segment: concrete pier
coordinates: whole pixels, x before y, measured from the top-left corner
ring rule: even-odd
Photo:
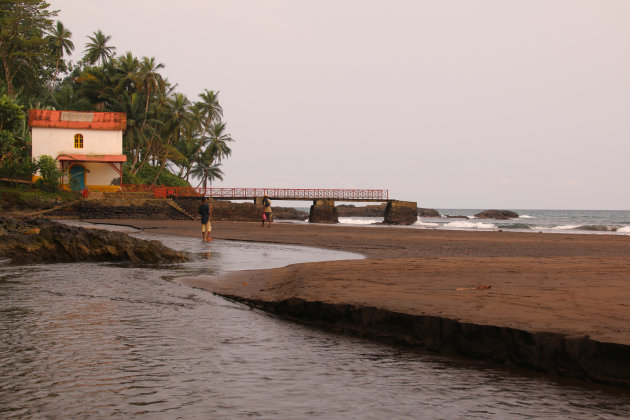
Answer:
[[[310,207],[309,222],[314,223],[338,223],[338,215],[337,210],[334,204],[334,200],[330,199],[317,199],[313,201],[313,205]]]
[[[417,202],[402,201],[396,200],[388,200],[385,210],[384,219],[384,224],[410,225],[416,222],[418,217]]]

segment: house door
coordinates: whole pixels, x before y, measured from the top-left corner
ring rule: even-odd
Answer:
[[[83,166],[75,165],[70,168],[70,185],[72,191],[82,191],[85,186],[85,170]]]

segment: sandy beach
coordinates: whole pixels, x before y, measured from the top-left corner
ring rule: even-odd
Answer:
[[[271,270],[237,272],[221,278],[199,277],[185,279],[187,284],[227,296],[254,302],[277,302],[297,299],[307,302],[377,308],[384,311],[415,316],[437,317],[465,324],[499,327],[532,333],[553,333],[560,336],[593,342],[614,344],[626,351],[630,345],[630,236],[614,235],[577,235],[501,232],[439,231],[380,226],[360,227],[274,223],[272,229],[261,229],[258,223],[230,222],[214,222],[212,236],[218,239],[295,244],[356,252],[367,258],[360,260],[299,264]],[[118,223],[145,229],[151,233],[189,236],[194,240],[200,240],[199,223],[182,221],[119,220],[93,220],[93,222]],[[618,367],[618,360],[613,363],[622,383],[627,383],[628,365]]]

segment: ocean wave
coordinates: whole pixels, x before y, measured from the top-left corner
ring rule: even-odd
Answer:
[[[501,229],[531,229],[531,225],[526,224],[522,223],[517,223],[513,224],[500,224],[497,226]]]
[[[427,222],[423,222],[420,220],[416,221],[418,222],[413,223],[414,226],[429,227],[438,227],[441,225],[438,223]]]
[[[577,228],[577,230],[598,231],[609,232],[613,232],[618,231],[619,228],[617,226],[599,225],[582,225]]]
[[[352,218],[354,217],[340,217],[338,219],[340,224],[369,225],[383,222],[383,218],[376,218],[358,217]]]
[[[618,233],[630,233],[630,226],[625,226],[618,229],[617,230]]]
[[[534,227],[534,229],[543,230],[573,230],[579,228],[579,225],[561,225],[557,226],[538,226]]]
[[[445,224],[444,227],[448,228],[465,229],[497,229],[496,225],[488,223],[477,222],[461,221],[456,221]]]
[[[539,217],[527,215],[520,215],[519,218],[522,219],[535,219]]]

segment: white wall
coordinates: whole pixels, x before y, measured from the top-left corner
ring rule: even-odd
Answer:
[[[50,128],[32,127],[32,156],[36,159],[42,155],[48,155],[54,158],[61,154],[121,155],[122,153],[122,130],[98,130],[80,129]],[[82,134],[84,138],[84,148],[74,148],[74,138],[75,134]]]

